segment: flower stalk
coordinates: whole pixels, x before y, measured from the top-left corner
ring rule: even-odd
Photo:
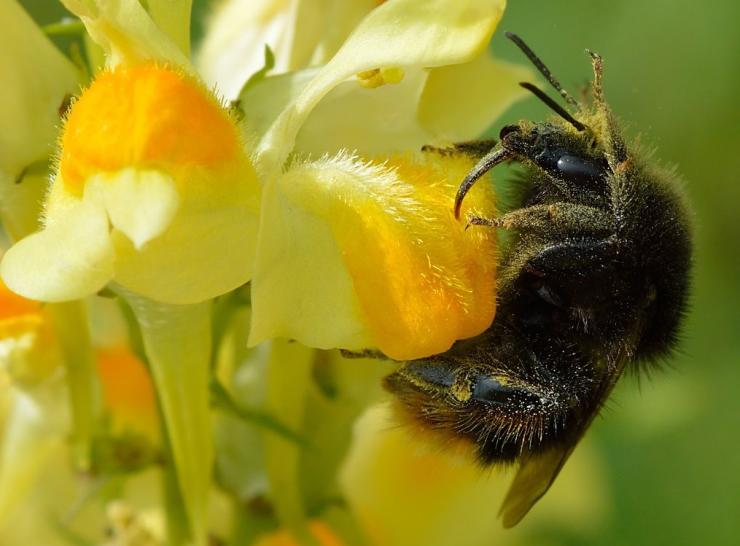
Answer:
[[[163,304],[118,288],[116,290],[125,297],[133,309],[139,323],[150,368],[158,394],[181,495],[190,528],[190,538],[193,544],[201,546],[207,543],[207,509],[213,459],[213,453],[208,389],[210,372],[211,338],[210,321],[211,301],[185,305]]]
[[[84,472],[91,468],[91,448],[96,425],[101,411],[101,402],[100,387],[95,367],[95,363],[85,306],[82,300],[50,304],[49,309],[62,350],[69,396],[72,425],[71,436],[74,463],[77,469]]]
[[[306,396],[312,380],[312,368],[315,351],[300,344],[282,339],[274,339],[271,344],[271,351],[267,372],[266,411],[292,430],[302,430]],[[299,486],[299,464],[302,447],[295,442],[267,431],[264,438],[266,472],[269,480],[271,497],[281,524],[287,529],[305,546],[315,546],[316,542],[309,529]]]

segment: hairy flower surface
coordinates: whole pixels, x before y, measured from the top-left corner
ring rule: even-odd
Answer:
[[[254,275],[252,343],[271,337],[294,337],[313,347],[377,347],[393,358],[402,359],[445,351],[456,339],[468,337],[486,328],[492,321],[496,259],[493,233],[481,230],[468,230],[454,219],[451,210],[456,184],[472,165],[468,158],[428,154],[395,156],[381,162],[363,161],[356,157],[343,155],[292,166],[265,196],[261,254]],[[494,210],[491,193],[483,188],[471,202],[490,215]]]
[[[45,228],[12,247],[3,260],[2,273],[7,283],[20,294],[47,302],[80,298],[101,289],[112,280],[135,292],[167,303],[187,303],[205,300],[243,284],[250,277],[250,249],[255,237],[258,188],[255,175],[230,116],[194,78],[178,69],[152,62],[116,68],[103,72],[72,106],[63,129],[59,167],[46,203]],[[242,248],[245,253],[230,253],[231,248]]]
[[[500,110],[519,95],[512,81],[517,70],[493,63],[483,51],[502,14],[504,2],[428,2],[401,0],[375,7],[323,67],[267,78],[245,89],[242,98],[247,134],[258,140],[257,166],[265,183],[252,289],[254,312],[250,344],[274,337],[287,337],[315,347],[358,349],[373,347],[396,359],[416,358],[444,351],[456,340],[477,335],[491,323],[495,308],[495,237],[465,230],[450,213],[456,186],[472,166],[475,159],[417,152],[425,142],[449,142],[449,137],[477,136]],[[432,112],[454,103],[452,90],[462,91],[474,77],[475,69],[445,71],[446,67],[472,62],[485,79],[496,74],[503,81],[499,100],[477,112],[457,106],[458,122],[449,117],[436,124]],[[491,190],[478,192],[467,206],[492,213],[494,205]]]

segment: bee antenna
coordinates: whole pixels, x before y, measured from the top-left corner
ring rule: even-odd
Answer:
[[[505,36],[513,42],[529,59],[538,70],[559,93],[566,102],[574,108],[578,108],[578,102],[570,96],[570,95],[562,86],[543,62],[519,36],[511,32],[505,32]]]
[[[519,85],[531,92],[544,103],[561,117],[575,127],[579,131],[583,131],[586,126],[577,120],[568,112],[543,91],[532,83],[526,82],[520,82]]]

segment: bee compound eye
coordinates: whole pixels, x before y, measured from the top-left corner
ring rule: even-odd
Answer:
[[[563,177],[571,180],[584,181],[596,180],[603,176],[603,169],[596,163],[588,159],[569,154],[564,154],[558,158],[556,165],[558,170]]]

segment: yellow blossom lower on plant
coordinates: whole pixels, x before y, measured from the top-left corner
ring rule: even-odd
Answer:
[[[532,544],[530,528],[526,525],[504,530],[496,516],[496,507],[500,505],[508,486],[507,472],[500,468],[484,468],[476,462],[464,445],[433,445],[420,441],[412,428],[394,426],[395,421],[388,405],[380,404],[369,408],[355,423],[353,441],[338,477],[343,496],[365,532],[370,546],[475,546],[505,544]],[[567,465],[548,495],[529,517],[529,521],[538,521],[544,529],[568,521],[568,528],[581,530],[587,533],[594,528],[594,522],[603,521],[606,511],[604,476],[593,451],[587,442],[574,453],[574,461]]]
[[[0,281],[0,366],[5,368],[14,385],[24,388],[34,387],[48,377],[61,366],[60,348],[54,333],[50,318],[40,304],[19,296],[12,292]]]
[[[355,424],[353,442],[338,478],[342,492],[373,546],[479,546],[483,544],[497,544],[496,536],[501,530],[495,516],[495,508],[505,492],[505,482],[501,476],[492,476],[486,472],[469,457],[452,449],[443,450],[420,441],[410,441],[408,429],[393,426],[394,419],[388,406],[380,405],[369,408]]]
[[[452,206],[456,186],[473,164],[468,157],[429,153],[418,156],[394,156],[386,161],[367,162],[348,155],[292,166],[266,196],[260,244],[253,282],[254,315],[250,343],[273,337],[288,337],[316,347],[343,347],[353,349],[376,347],[393,358],[408,359],[438,353],[448,349],[455,340],[477,335],[492,323],[495,305],[495,234],[488,230],[468,230],[453,217]],[[492,189],[482,186],[466,204],[485,216],[494,214]]]
[[[249,279],[257,225],[259,186],[236,127],[228,113],[198,81],[178,69],[152,62],[130,67],[123,66],[101,74],[72,106],[63,130],[59,168],[46,202],[45,228],[10,248],[2,264],[2,274],[11,289],[32,298],[47,301],[61,301],[81,297],[99,290],[112,280],[135,292],[166,303],[189,303],[201,301],[235,288]]]
[[[155,395],[151,380],[140,360],[126,346],[119,346],[97,351],[97,366],[103,388],[105,405],[112,419],[111,425],[114,432],[132,432],[144,435],[151,440],[158,440],[158,420]]]
[[[344,544],[327,525],[320,521],[316,520],[308,523],[308,528],[317,544],[317,546],[344,546]],[[261,536],[252,546],[299,546],[299,542],[287,530],[281,530],[273,533]]]

